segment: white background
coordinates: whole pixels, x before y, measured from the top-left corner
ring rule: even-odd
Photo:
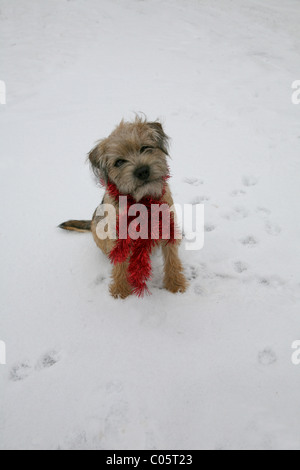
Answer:
[[[300,338],[299,220],[300,105],[292,105],[292,83],[300,77],[300,5],[298,0],[113,0],[0,0],[0,78],[7,84],[7,105],[0,105],[1,293],[0,339],[7,344],[7,366],[0,366],[0,448],[5,449],[287,449],[300,449],[299,409],[300,366],[292,365],[292,343]],[[156,258],[151,298],[116,301],[108,297],[110,266],[89,235],[60,232],[55,226],[70,218],[90,218],[104,194],[94,182],[84,158],[97,139],[108,135],[121,118],[131,119],[134,112],[144,111],[150,119],[161,118],[171,139],[172,190],[177,203],[205,202],[206,219],[205,247],[201,252],[180,251],[191,286],[187,294],[175,296],[161,289],[162,259]]]

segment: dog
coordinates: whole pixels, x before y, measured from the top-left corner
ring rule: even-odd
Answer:
[[[150,122],[143,118],[137,116],[133,122],[122,121],[108,137],[100,140],[88,155],[91,166],[96,176],[107,189],[100,207],[104,205],[112,205],[119,216],[119,199],[115,198],[109,188],[113,187],[118,194],[130,197],[135,203],[141,203],[145,200],[159,201],[170,208],[174,205],[170,188],[167,181],[169,172],[168,160],[169,154],[169,138],[166,134],[160,122]],[[161,247],[164,260],[164,288],[173,293],[184,293],[188,285],[178,251],[180,239],[175,240],[171,243],[165,239],[158,239],[156,245]],[[118,241],[118,235],[116,235],[116,219],[108,219],[108,232],[115,233],[115,237],[100,237],[96,230],[104,216],[99,208],[95,212],[91,221],[81,221],[71,220],[60,225],[63,230],[86,232],[90,231],[97,245],[107,257],[111,257]],[[130,281],[130,263],[129,256],[120,262],[115,262],[112,273],[112,281],[110,287],[110,294],[115,298],[124,299],[134,293],[134,287]]]

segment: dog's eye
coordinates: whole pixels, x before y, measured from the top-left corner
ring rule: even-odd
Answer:
[[[143,153],[148,151],[152,151],[154,147],[148,146],[142,146],[140,149],[140,153]]]
[[[125,162],[126,164],[126,160],[120,159],[118,159],[115,163],[115,164],[114,166],[118,168],[121,167]]]

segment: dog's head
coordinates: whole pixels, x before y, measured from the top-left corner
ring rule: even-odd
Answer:
[[[161,197],[164,186],[165,178],[168,174],[168,165],[167,161],[168,153],[168,138],[159,122],[148,122],[137,117],[134,122],[126,122],[122,121],[116,129],[106,138],[100,141],[96,147],[90,152],[89,157],[93,170],[98,177],[106,182],[111,181],[116,185],[121,194],[131,195],[138,203],[144,196]]]

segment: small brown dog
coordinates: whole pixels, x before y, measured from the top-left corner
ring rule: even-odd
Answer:
[[[168,174],[168,138],[159,122],[148,122],[137,116],[134,122],[121,122],[117,128],[106,138],[100,141],[96,147],[89,153],[89,159],[95,174],[104,183],[112,182],[122,195],[130,195],[137,203],[146,197],[159,198],[171,208],[174,204],[169,186],[165,181]],[[164,287],[172,293],[185,292],[187,287],[187,282],[183,272],[183,267],[178,255],[179,239],[174,243],[169,243],[165,240],[159,240],[164,258]],[[109,238],[103,239],[97,235],[97,227],[102,217],[96,209],[92,221],[69,221],[59,226],[65,230],[86,232],[91,231],[98,247],[109,257],[116,244],[116,239]],[[116,298],[125,298],[132,294],[133,290],[128,277],[128,268],[129,260],[114,265],[110,290],[111,295]],[[119,202],[106,190],[102,204],[110,204],[114,206],[118,215]],[[115,226],[108,226],[108,232],[115,230]],[[116,225],[116,221],[111,219],[111,224]]]

